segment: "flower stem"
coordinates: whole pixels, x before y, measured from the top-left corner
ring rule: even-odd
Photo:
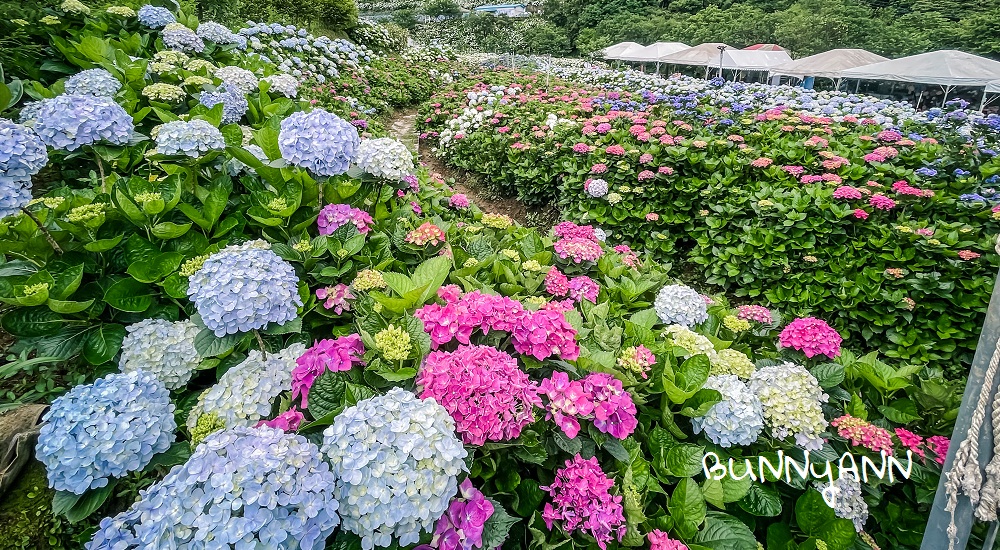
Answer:
[[[255,336],[263,357],[266,361],[267,355],[267,349],[263,339],[261,335],[258,330],[254,329],[253,332]]]
[[[108,194],[109,192],[106,181],[105,173],[103,168],[103,164],[99,154],[95,154],[95,157],[101,182],[101,188],[103,194]]]
[[[40,220],[31,212],[25,207],[20,208],[36,225],[44,235],[46,239],[55,252],[61,255],[63,251],[49,231],[44,226]]]

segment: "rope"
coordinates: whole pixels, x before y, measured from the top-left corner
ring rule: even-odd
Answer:
[[[979,463],[979,437],[986,415],[994,385],[994,378],[1000,366],[1000,341],[998,341],[994,353],[986,370],[977,405],[972,415],[970,427],[965,438],[961,442],[946,480],[945,487],[947,498],[945,509],[950,512],[950,522],[947,530],[949,537],[949,550],[954,550],[957,539],[957,527],[955,521],[955,512],[959,495],[966,494],[974,507],[978,505],[983,481]]]
[[[993,430],[993,455],[985,470],[986,476],[986,481],[981,490],[980,501],[975,513],[976,517],[985,522],[997,521],[998,504],[1000,504],[1000,430],[996,429],[1000,426],[1000,392],[997,392],[994,397],[991,418],[991,426]]]

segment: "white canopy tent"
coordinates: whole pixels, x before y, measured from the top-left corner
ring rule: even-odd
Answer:
[[[761,71],[768,71],[773,67],[792,61],[791,57],[786,51],[780,50],[730,50],[728,49],[724,51],[722,58],[722,67],[726,69]]]
[[[957,86],[985,86],[991,81],[1000,79],[1000,62],[955,50],[940,50],[845,70],[842,74],[844,78],[879,80],[893,80],[897,81],[940,85],[945,94],[943,101],[947,101],[948,94]]]
[[[635,47],[642,48],[642,45],[634,42],[622,42],[608,47],[603,50],[603,57],[606,59],[618,59],[617,56],[626,50]]]
[[[704,43],[697,46],[692,47],[667,55],[659,57],[659,61],[664,63],[697,66],[702,66],[706,67],[706,76],[708,71],[708,67],[717,65],[720,61],[721,54],[720,49],[728,50],[733,48],[723,43]]]
[[[838,89],[845,70],[883,62],[889,59],[862,49],[836,49],[784,63],[771,69],[770,74],[774,76],[791,76],[801,78],[811,77],[828,78],[834,81]]]
[[[1000,80],[995,80],[986,84],[983,99],[981,103],[980,110],[981,111],[988,105],[1000,97]],[[991,94],[993,96],[988,98]]]
[[[655,62],[658,74],[660,62],[658,58],[689,48],[688,45],[678,42],[656,42],[637,51],[630,50],[621,56],[620,59],[628,61],[634,61],[643,63],[650,62]]]

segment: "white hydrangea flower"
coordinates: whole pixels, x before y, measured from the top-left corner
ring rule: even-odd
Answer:
[[[128,333],[123,342],[119,365],[122,372],[131,372],[137,370],[144,370],[155,376],[167,389],[172,390],[185,386],[202,360],[194,345],[194,340],[199,331],[198,327],[189,320],[174,322],[158,319],[147,319],[126,327]]]
[[[828,423],[823,414],[821,403],[828,401],[828,395],[824,393],[815,377],[801,365],[787,362],[779,365],[766,367],[756,371],[750,378],[749,385],[751,390],[761,401],[767,423],[775,437],[782,439],[793,434],[797,444],[806,449],[817,450],[823,446],[820,435],[826,428]]]
[[[735,349],[727,348],[717,352],[711,363],[711,375],[717,375],[732,374],[744,379],[749,379],[754,372],[756,367],[747,355]]]
[[[687,353],[687,357],[702,354],[707,355],[710,361],[714,363],[717,359],[717,353],[714,348],[714,344],[706,337],[693,331],[682,325],[676,324],[667,327],[663,332],[663,336],[670,336],[673,341],[674,345],[683,348]]]
[[[377,177],[393,180],[399,180],[408,175],[412,175],[415,171],[412,152],[401,142],[391,138],[379,138],[362,141],[357,151],[356,164],[367,173]]]

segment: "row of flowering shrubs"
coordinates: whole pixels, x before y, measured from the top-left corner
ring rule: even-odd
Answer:
[[[367,121],[347,99],[335,101],[315,77],[285,73],[212,25],[152,6],[95,13],[75,0],[66,1],[49,40],[66,51],[60,62],[76,68],[68,78],[2,86],[13,107],[0,122],[0,182],[5,190],[0,229],[2,328],[16,338],[11,352],[59,358],[89,376],[50,404],[35,450],[53,490],[53,511],[85,525],[87,550],[157,548],[421,548],[620,548],[754,550],[761,548],[916,548],[946,452],[955,407],[931,372],[850,353],[837,331],[819,317],[785,318],[761,305],[731,306],[723,295],[707,296],[669,278],[666,265],[591,225],[562,222],[546,233],[520,226],[504,215],[485,213],[418,165],[400,142],[363,135]],[[839,460],[841,456],[913,461],[908,480],[875,478]],[[786,458],[804,460],[833,464],[817,477],[774,474]],[[706,456],[733,463],[733,476],[716,476]],[[30,90],[40,102],[20,102],[16,89]],[[315,105],[337,103],[347,119]]]
[[[546,88],[546,76],[494,72],[473,77],[435,95],[422,112],[423,135],[449,163],[484,175],[492,184],[530,204],[557,202],[567,218],[595,223],[618,240],[662,259],[687,265],[706,285],[798,315],[828,316],[839,331],[890,356],[917,362],[941,362],[956,377],[969,367],[999,262],[993,248],[1000,215],[1000,160],[996,156],[1000,117],[974,115],[958,102],[924,114],[902,105],[866,97],[763,85],[639,77],[595,70],[567,71],[565,75],[587,84],[554,81]]]

